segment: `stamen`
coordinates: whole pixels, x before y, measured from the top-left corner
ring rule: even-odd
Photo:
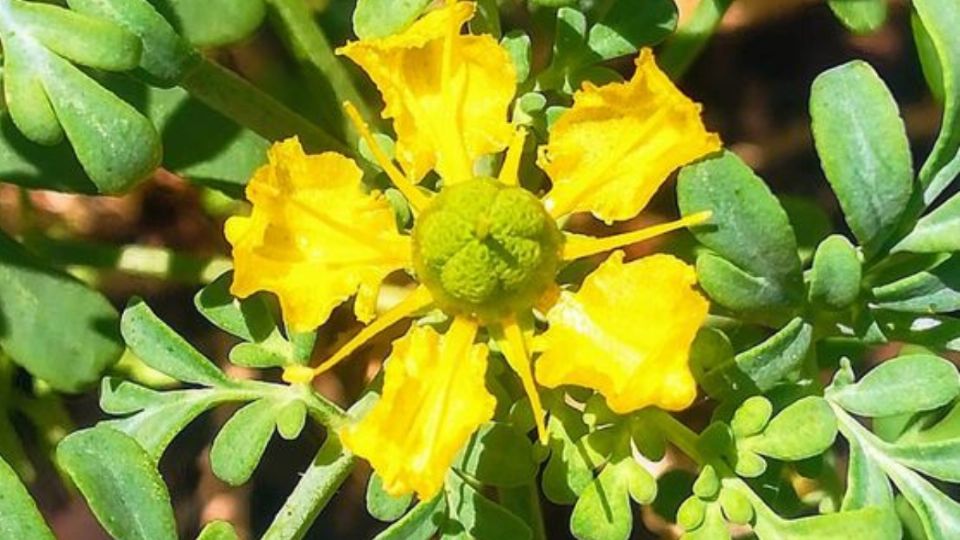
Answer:
[[[354,105],[348,101],[344,103],[344,109],[360,135],[370,148],[379,166],[383,169],[394,184],[408,200],[415,211],[422,211],[427,205],[430,199],[396,167],[377,142],[370,131],[369,127],[363,119]]]
[[[494,329],[495,336],[509,365],[520,377],[524,390],[530,401],[537,429],[539,441],[543,444],[547,443],[548,437],[544,420],[544,410],[533,377],[530,358],[522,331],[515,318],[511,316],[502,322],[499,329]]]
[[[598,238],[575,236],[568,236],[563,249],[563,260],[569,261],[613,250],[665,234],[676,230],[701,224],[709,220],[712,214],[709,210],[693,214],[671,222],[660,224],[642,229],[608,237]]]
[[[364,328],[344,345],[331,357],[313,369],[313,377],[318,376],[336,365],[380,333],[399,321],[408,317],[433,302],[432,296],[425,287],[420,286],[399,304],[381,315]]]
[[[511,186],[515,186],[519,184],[519,167],[522,156],[527,133],[526,129],[520,127],[516,131],[508,149],[505,159],[498,178],[499,182],[505,185]]]

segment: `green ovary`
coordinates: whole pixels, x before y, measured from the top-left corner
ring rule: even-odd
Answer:
[[[522,188],[503,185],[489,178],[479,178],[445,188],[418,218],[413,231],[413,260],[419,280],[430,289],[439,307],[452,313],[473,315],[483,319],[496,319],[531,307],[552,282],[560,261],[563,236],[538,199]]]

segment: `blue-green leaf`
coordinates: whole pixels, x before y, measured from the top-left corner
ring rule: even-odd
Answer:
[[[909,143],[895,100],[871,66],[861,61],[854,61],[829,70],[819,75],[812,85],[810,104],[813,134],[823,170],[838,198],[848,224],[860,243],[869,248],[876,248],[894,232],[912,194],[913,172]]]
[[[872,32],[880,28],[887,19],[887,0],[829,0],[828,4],[835,15],[843,24],[853,32],[863,34]]]
[[[353,16],[354,33],[361,39],[370,39],[383,37],[400,32],[415,21],[423,12],[431,2],[431,0],[358,0],[356,9]]]

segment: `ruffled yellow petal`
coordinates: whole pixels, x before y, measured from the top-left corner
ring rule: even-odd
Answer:
[[[473,3],[457,2],[430,12],[402,33],[384,38],[353,42],[338,50],[363,68],[379,88],[386,105],[382,116],[393,119],[397,135],[396,158],[409,176],[418,182],[430,169],[436,169],[446,182],[453,183],[471,178],[473,162],[479,156],[504,150],[514,133],[507,119],[508,108],[515,92],[516,80],[515,69],[506,51],[489,35],[459,35],[461,26],[473,17],[475,7]]]
[[[496,399],[484,388],[488,352],[485,346],[473,344],[477,329],[476,323],[459,317],[443,337],[428,327],[415,327],[403,338],[395,342],[393,351],[385,366],[386,373],[382,396],[373,408],[361,421],[342,430],[341,435],[345,446],[354,453],[368,460],[383,480],[385,490],[395,496],[415,492],[421,500],[429,500],[441,490],[447,473],[457,454],[478,427],[493,417]]]
[[[630,81],[597,87],[588,83],[574,97],[574,105],[552,126],[549,143],[540,149],[538,164],[554,182],[545,202],[554,216],[589,211],[607,222],[632,218],[642,210],[671,172],[688,163],[720,149],[721,144],[717,135],[707,131],[700,117],[700,106],[683,95],[657,66],[651,51],[645,48],[638,56],[636,73]]]
[[[549,328],[543,337],[544,351],[536,365],[537,380],[544,386],[576,385],[595,389],[605,397],[610,408],[619,413],[627,413],[652,405],[668,410],[682,410],[692,403],[696,395],[696,385],[688,365],[690,346],[708,311],[708,303],[694,288],[696,277],[694,269],[672,256],[656,255],[624,264],[622,252],[616,252],[586,279],[577,294],[566,293],[548,314]]]
[[[269,291],[278,295],[286,325],[297,331],[310,330],[325,322],[334,308],[359,290],[375,291],[388,273],[409,265],[410,249],[408,237],[398,234],[390,205],[380,194],[365,194],[361,181],[362,173],[352,160],[335,153],[305,155],[297,138],[274,144],[268,153],[269,163],[257,170],[247,187],[246,194],[253,206],[251,216],[229,218],[225,228],[226,236],[233,248],[235,274],[231,292],[238,297],[245,297],[257,291]],[[358,313],[363,319],[372,316],[368,293],[358,304]]]

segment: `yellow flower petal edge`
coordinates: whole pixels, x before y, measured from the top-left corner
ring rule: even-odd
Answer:
[[[247,197],[253,206],[251,216],[230,218],[225,225],[226,238],[233,247],[234,277],[231,293],[242,298],[259,291],[273,292],[278,296],[286,324],[295,331],[311,330],[325,322],[334,308],[360,290],[366,292],[357,304],[358,316],[366,320],[373,315],[370,297],[388,273],[409,266],[409,239],[397,232],[393,213],[388,202],[378,193],[364,193],[361,171],[351,159],[335,153],[306,156],[297,138],[292,138],[276,144],[268,151],[268,163],[256,171],[246,189]]]
[[[588,83],[574,97],[574,105],[552,126],[549,143],[540,149],[538,164],[553,180],[553,188],[546,198],[547,207],[555,217],[576,212],[590,212],[607,223],[632,218],[638,214],[674,170],[703,156],[719,150],[721,146],[720,137],[707,131],[700,117],[701,107],[682,94],[657,66],[652,51],[643,49],[636,62],[636,73],[630,81],[597,87]]]
[[[474,15],[475,3],[456,2],[430,12],[402,33],[384,38],[352,42],[337,50],[363,68],[379,88],[385,102],[384,118],[392,118],[397,135],[396,157],[408,176],[419,182],[432,168],[449,184],[472,178],[473,161],[479,156],[502,151],[513,137],[513,130],[507,120],[508,107],[515,93],[516,81],[515,69],[506,51],[489,35],[460,35],[460,28]]]
[[[548,314],[549,328],[543,336],[544,351],[536,365],[537,380],[544,386],[577,385],[597,390],[606,398],[609,408],[623,415],[650,405],[669,410],[682,410],[692,403],[696,395],[696,384],[689,368],[689,349],[697,332],[707,315],[709,302],[694,289],[696,276],[693,268],[672,256],[656,255],[623,264],[623,252],[616,252],[586,279],[577,293],[565,293]]]
[[[384,490],[397,496],[414,492],[422,500],[429,500],[439,492],[456,455],[479,426],[493,417],[496,399],[484,388],[488,352],[486,346],[473,344],[477,329],[476,323],[465,318],[457,318],[443,337],[429,327],[415,327],[404,337],[396,341],[390,357],[385,364],[385,379],[382,397],[359,423],[343,428],[341,434],[345,447],[368,461],[383,480]]]

